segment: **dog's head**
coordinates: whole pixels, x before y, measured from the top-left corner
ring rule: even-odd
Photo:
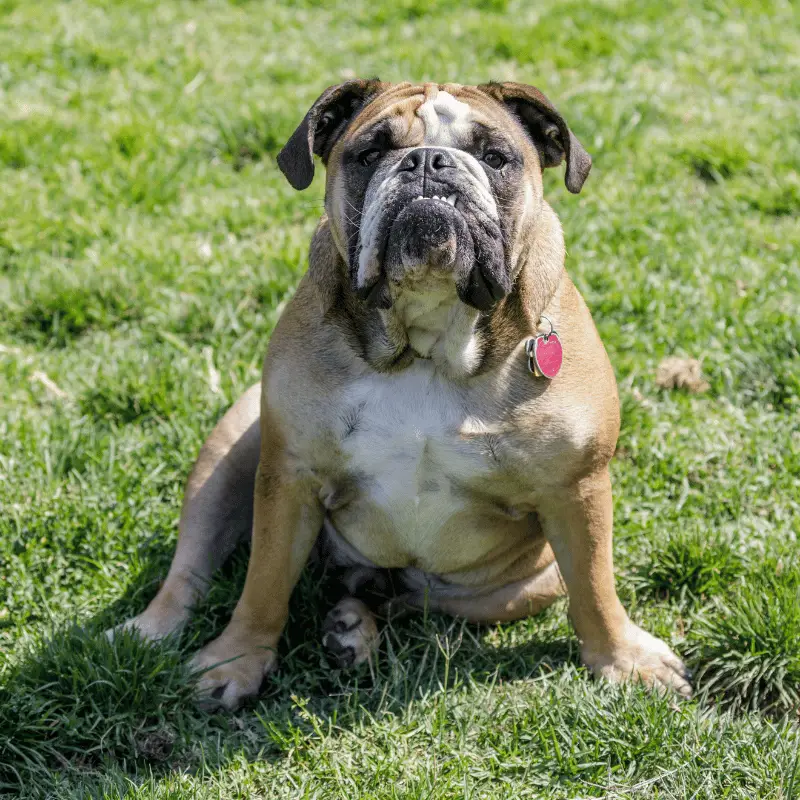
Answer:
[[[462,302],[486,312],[511,291],[518,269],[520,245],[542,206],[542,169],[566,162],[566,186],[573,193],[579,192],[591,168],[591,159],[548,99],[534,87],[515,83],[492,83],[474,87],[449,84],[388,84],[377,81],[354,80],[327,89],[314,104],[279,155],[277,163],[295,189],[307,188],[314,175],[313,155],[319,155],[327,167],[326,207],[334,238],[349,271],[353,289],[368,303],[387,309],[403,287],[425,279],[452,282]]]

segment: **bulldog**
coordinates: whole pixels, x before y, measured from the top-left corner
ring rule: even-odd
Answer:
[[[342,573],[343,595],[324,620],[324,643],[342,667],[368,660],[379,639],[375,616],[358,592],[367,584],[393,586],[394,602],[481,621],[512,621],[538,612],[566,593],[584,664],[596,675],[615,681],[633,680],[690,695],[689,673],[668,646],[630,621],[616,594],[612,557],[612,491],[608,467],[619,433],[619,406],[614,374],[589,311],[566,271],[561,223],[543,196],[542,170],[566,162],[565,183],[572,194],[582,190],[592,160],[552,103],[537,88],[513,82],[472,86],[351,80],[323,91],[278,156],[278,165],[295,190],[312,183],[315,154],[327,167],[325,211],[312,239],[308,269],[272,334],[260,384],[247,390],[210,433],[188,481],[174,560],[162,588],[144,612],[121,626],[154,640],[180,629],[207,590],[213,571],[252,530],[250,561],[243,591],[226,630],[193,658],[203,703],[232,709],[256,693],[276,661],[276,647],[287,620],[290,595],[313,551]]]

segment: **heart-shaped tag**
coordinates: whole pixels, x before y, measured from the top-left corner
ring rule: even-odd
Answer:
[[[554,378],[559,373],[563,360],[563,351],[559,336],[552,328],[550,333],[537,335],[526,343],[526,351],[528,358],[528,370],[538,377]]]

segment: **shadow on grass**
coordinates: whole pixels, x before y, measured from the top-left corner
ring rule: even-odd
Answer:
[[[159,780],[175,773],[190,773],[204,779],[223,773],[235,762],[281,761],[325,736],[359,730],[380,721],[405,719],[412,704],[425,707],[455,688],[476,684],[488,687],[552,674],[554,684],[569,679],[579,662],[576,641],[566,621],[564,600],[536,617],[509,625],[480,626],[438,615],[411,614],[393,618],[384,626],[380,650],[373,664],[344,672],[330,666],[321,644],[324,613],[344,594],[331,575],[309,566],[292,598],[289,623],[280,645],[280,665],[260,698],[235,714],[204,714],[193,705],[193,680],[184,667],[189,656],[224,628],[243,585],[248,559],[248,546],[240,546],[214,581],[210,594],[182,635],[152,647],[127,634],[110,644],[101,632],[143,608],[156,591],[172,552],[167,542],[150,548],[144,558],[145,568],[131,583],[122,597],[83,626],[74,625],[31,640],[27,654],[6,671],[0,695],[0,792],[33,786],[43,795],[63,795],[66,787],[79,787],[80,796],[105,796],[111,781]],[[796,680],[800,670],[793,645],[800,627],[800,573],[795,562],[766,560],[751,592],[738,585],[719,608],[702,604],[692,615],[687,641],[691,665],[697,670],[701,708],[719,704],[734,712],[750,710],[778,717],[797,707]],[[660,704],[649,698],[646,715]]]
[[[115,768],[135,781],[176,772],[221,771],[232,758],[256,760],[284,758],[298,739],[307,737],[320,722],[345,730],[384,714],[400,715],[412,702],[464,682],[504,682],[524,679],[577,661],[576,645],[565,623],[563,602],[539,617],[513,626],[479,626],[440,616],[408,615],[391,619],[384,625],[380,651],[373,664],[344,672],[329,665],[321,644],[324,612],[344,594],[321,569],[307,568],[291,600],[289,625],[281,641],[279,667],[260,698],[235,714],[206,714],[196,709],[192,696],[193,682],[184,665],[191,653],[222,630],[242,589],[249,548],[240,546],[222,570],[209,595],[183,634],[152,647],[125,633],[110,645],[102,631],[143,608],[156,591],[167,553],[153,553],[147,567],[129,585],[124,596],[87,623],[65,627],[30,642],[28,653],[7,672],[0,694],[0,792],[33,785],[43,789],[79,782],[82,793],[101,795],[108,786],[108,771]]]

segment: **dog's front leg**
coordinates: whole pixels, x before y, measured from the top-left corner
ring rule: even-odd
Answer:
[[[651,635],[630,621],[617,596],[614,583],[612,549],[612,497],[609,471],[605,468],[569,487],[544,493],[539,511],[545,533],[550,542],[567,585],[570,602],[570,615],[581,643],[581,658],[594,674],[614,681],[635,680],[653,687],[670,687],[686,697],[691,694],[688,672],[681,661],[664,642]]]
[[[324,512],[310,479],[287,470],[285,461],[269,441],[263,447],[255,484],[252,547],[244,589],[227,627],[220,636],[200,651],[192,660],[191,668],[203,671],[198,683],[199,698],[204,706],[235,709],[242,700],[258,694],[264,676],[275,664],[277,643],[287,621],[289,599],[322,525]]]

